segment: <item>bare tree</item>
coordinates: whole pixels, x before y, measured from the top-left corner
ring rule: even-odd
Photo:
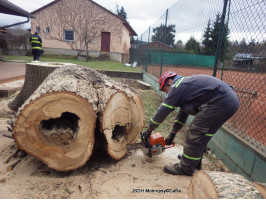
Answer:
[[[28,31],[25,30],[24,26],[15,26],[17,27],[10,28],[4,31],[1,31],[0,34],[0,42],[1,46],[5,52],[6,53],[15,53],[15,52],[22,55],[23,54],[27,51],[27,47],[29,46],[29,40],[30,36]]]
[[[42,35],[44,38],[67,42],[71,49],[76,51],[78,56],[83,52],[81,51],[86,51],[86,61],[88,61],[89,55],[89,47],[97,37],[101,37],[101,32],[105,29],[107,22],[107,18],[104,12],[99,12],[96,8],[97,5],[94,4],[90,1],[79,0],[73,1],[67,0],[63,0],[57,2],[52,9],[45,9],[42,14],[41,31]],[[74,41],[66,41],[64,37],[64,30],[69,30],[74,31]],[[48,35],[46,32],[46,27],[50,27],[50,32]]]

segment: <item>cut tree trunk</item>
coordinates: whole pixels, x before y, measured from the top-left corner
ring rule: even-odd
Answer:
[[[189,190],[189,198],[192,199],[221,199],[219,198],[226,199],[263,199],[262,195],[254,185],[244,177],[238,174],[229,173],[213,171],[197,171],[193,176],[190,183]]]
[[[25,81],[23,86],[20,92],[13,101],[8,104],[8,106],[11,110],[16,111],[17,111],[20,106],[28,99],[49,74],[55,70],[56,68],[61,67],[66,65],[68,66],[74,64],[62,63],[46,63],[40,62],[38,63],[27,63],[26,66]]]
[[[107,101],[106,105],[102,113],[100,118],[101,126],[101,132],[104,134],[107,141],[107,150],[111,157],[115,159],[121,159],[127,152],[127,145],[136,141],[139,136],[144,124],[144,111],[141,99],[137,94],[132,94],[134,95],[129,97],[126,93],[122,92],[117,92],[110,97]],[[109,92],[105,95],[110,94]]]
[[[106,148],[111,157],[118,159],[122,158],[127,152],[126,145],[136,141],[144,125],[144,110],[141,100],[135,90],[123,84],[116,82],[108,77],[88,68],[77,66],[64,66],[51,73],[25,103],[19,108],[14,127],[14,132],[13,136],[18,147],[46,163],[49,167],[59,171],[67,171],[76,169],[84,165],[91,156],[94,144],[95,134],[102,134],[107,140],[99,142],[107,144]]]

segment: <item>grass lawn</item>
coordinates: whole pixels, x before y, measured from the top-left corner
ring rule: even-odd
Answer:
[[[123,63],[121,63],[114,61],[100,61],[94,58],[92,58],[89,62],[78,60],[73,56],[65,56],[57,55],[59,56],[53,55],[43,55],[39,58],[41,62],[57,62],[72,63],[83,66],[87,66],[93,69],[97,70],[116,71],[136,72],[141,72],[140,68],[138,67],[135,68],[131,67],[125,67]],[[3,55],[5,61],[10,62],[25,62],[23,63],[31,62],[33,57],[31,56],[17,56]]]

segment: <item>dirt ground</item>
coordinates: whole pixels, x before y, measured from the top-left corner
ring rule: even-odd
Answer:
[[[184,199],[188,198],[188,190],[191,178],[186,176],[174,176],[163,173],[163,167],[168,164],[173,164],[178,162],[177,155],[182,153],[182,146],[178,146],[167,150],[162,154],[151,159],[147,157],[139,150],[135,150],[128,153],[123,159],[116,161],[110,158],[106,153],[99,150],[95,151],[86,165],[74,171],[64,173],[55,171],[49,168],[39,160],[29,155],[23,158],[17,157],[13,157],[7,164],[5,161],[16,148],[13,140],[2,135],[8,133],[7,128],[7,120],[13,116],[12,112],[8,109],[7,105],[16,95],[6,98],[0,98],[0,198],[17,199],[15,198],[34,199],[40,198],[51,199],[63,199],[67,198],[76,199],[92,198],[103,199],[119,198],[134,199]],[[229,171],[216,157],[213,153],[203,159],[203,170]],[[22,159],[11,171],[7,169],[14,161]]]

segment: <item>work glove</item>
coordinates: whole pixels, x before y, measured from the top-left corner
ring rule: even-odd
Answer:
[[[172,144],[174,139],[176,135],[177,134],[171,133],[166,137],[165,142],[166,145],[171,145]]]
[[[148,130],[147,130],[143,132],[142,133],[142,134],[145,139],[149,137],[150,137],[150,136],[152,132]]]
[[[143,132],[142,131],[142,136],[144,140],[143,142],[144,142],[146,148],[149,147],[149,141],[146,139],[149,138],[152,132],[152,131],[147,130]]]

